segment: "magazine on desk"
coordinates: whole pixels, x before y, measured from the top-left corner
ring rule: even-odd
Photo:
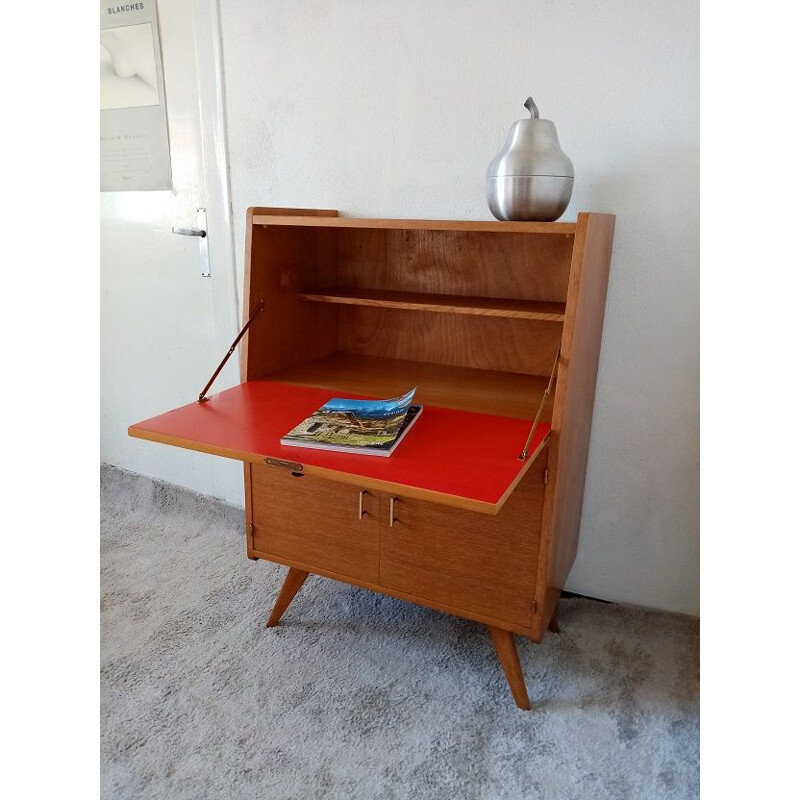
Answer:
[[[421,415],[422,406],[412,404],[416,387],[400,397],[371,401],[342,398],[333,398],[279,440],[282,445],[313,448],[357,454],[387,456],[391,454]]]

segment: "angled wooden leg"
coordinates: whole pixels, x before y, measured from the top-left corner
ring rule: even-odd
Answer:
[[[554,613],[548,625],[548,630],[553,633],[558,634],[561,632],[559,623],[555,613]]]
[[[302,586],[309,574],[310,573],[291,567],[290,567],[284,582],[266,625],[268,627],[276,626],[287,609],[296,594]]]
[[[524,710],[530,710],[531,707],[513,635],[510,631],[488,625],[489,630],[498,656],[507,678],[513,696],[517,706]]]

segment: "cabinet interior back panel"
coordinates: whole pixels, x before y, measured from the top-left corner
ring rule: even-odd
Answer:
[[[339,347],[342,352],[382,358],[402,359],[447,365],[542,376],[550,374],[563,330],[562,325],[558,323],[500,318],[453,315],[430,312],[399,310],[343,305],[339,310]]]
[[[384,289],[430,293],[514,298],[565,303],[574,238],[566,235],[502,234],[457,231],[393,230],[363,230],[341,229],[334,231],[338,286],[365,289]]]

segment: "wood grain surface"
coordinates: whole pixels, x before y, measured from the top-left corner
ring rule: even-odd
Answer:
[[[374,229],[339,229],[334,232],[337,269],[337,287],[344,289],[376,289],[421,293],[461,295],[565,303],[574,237],[509,233],[500,236],[468,229],[447,231]]]
[[[561,325],[556,323],[491,317],[427,313],[352,306],[343,306],[340,310],[339,351],[376,358],[403,359],[435,364],[542,376],[549,375],[561,338]]]
[[[384,586],[404,591],[469,612],[504,620],[524,628],[530,629],[534,597],[544,491],[543,474],[547,459],[541,458],[525,475],[497,517],[489,517],[399,496],[394,505],[395,525],[389,526],[389,494],[381,494],[381,540],[380,583]]]
[[[377,583],[379,572],[379,502],[377,494],[368,494],[363,501],[364,517],[358,518],[359,492],[357,487],[316,478],[310,475],[296,476],[284,469],[253,464],[252,471],[253,534],[255,550],[266,555],[300,560],[312,567],[329,569],[348,577]]]

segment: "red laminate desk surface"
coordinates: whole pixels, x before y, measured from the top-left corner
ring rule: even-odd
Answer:
[[[202,404],[196,402],[130,426],[129,435],[250,462],[262,462],[267,456],[302,464],[306,473],[398,493],[407,488],[411,495],[488,513],[496,513],[545,442],[551,427],[540,422],[531,443],[527,461],[518,459],[533,420],[515,419],[425,405],[421,416],[390,457],[356,455],[281,445],[279,439],[335,395],[330,390],[257,379],[218,393]]]

